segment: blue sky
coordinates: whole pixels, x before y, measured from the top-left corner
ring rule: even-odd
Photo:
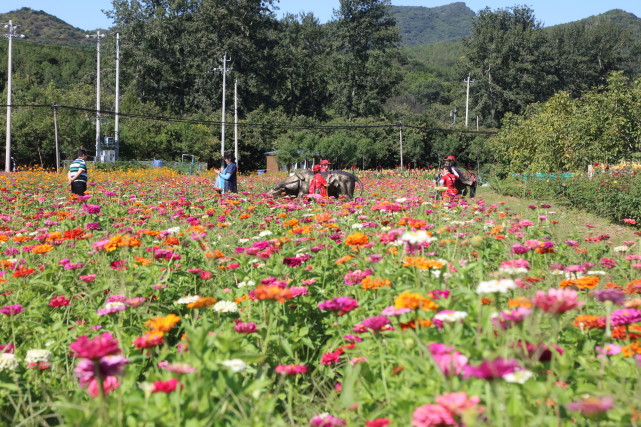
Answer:
[[[518,4],[527,4],[534,10],[537,18],[546,26],[568,22],[605,12],[612,9],[622,9],[641,18],[641,0],[542,0],[534,2],[521,1],[517,0],[508,1],[470,0],[465,2],[468,7],[475,11],[481,10],[487,6],[493,9],[508,7]],[[56,16],[74,26],[87,30],[109,27],[111,23],[100,10],[111,9],[111,0],[1,0],[0,5],[0,13],[6,12],[24,7],[41,10]],[[333,10],[339,6],[339,0],[282,0],[276,3],[279,8],[279,16],[286,12],[296,13],[303,11],[312,12],[323,22],[332,18]],[[433,7],[451,3],[453,1],[403,0],[392,0],[392,5]]]

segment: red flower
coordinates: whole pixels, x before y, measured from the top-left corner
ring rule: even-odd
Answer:
[[[68,306],[70,301],[71,300],[67,298],[63,295],[57,295],[52,298],[51,298],[48,305],[55,308],[63,306]]]
[[[157,392],[168,393],[173,392],[176,388],[178,384],[178,379],[173,378],[166,381],[154,381],[153,386],[152,393],[159,393]]]
[[[378,418],[370,421],[366,421],[365,424],[366,427],[387,427],[391,422],[389,419],[385,418]]]

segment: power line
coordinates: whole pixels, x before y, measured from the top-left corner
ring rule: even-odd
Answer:
[[[396,128],[399,126],[395,123],[375,125],[306,125],[275,123],[265,123],[239,122],[238,126],[248,127],[269,128],[302,129],[338,130],[361,129],[388,128]],[[100,110],[101,115],[109,115],[130,118],[153,120],[180,123],[211,125],[223,125],[222,121],[195,119],[191,119],[176,117],[161,116],[148,114],[124,113],[104,110]],[[404,128],[426,131],[449,133],[459,133],[481,135],[495,135],[496,131],[479,131],[462,129],[442,128],[426,126],[409,125],[403,124]],[[52,105],[34,104],[15,104],[13,105],[0,105],[0,107],[9,108],[52,108]],[[98,110],[93,109],[73,106],[59,105],[55,105],[56,108],[97,114]]]

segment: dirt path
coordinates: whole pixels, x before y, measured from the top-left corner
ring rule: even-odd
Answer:
[[[555,230],[555,239],[566,239],[583,241],[587,237],[608,234],[613,245],[619,245],[624,241],[632,241],[639,242],[641,237],[634,232],[640,233],[640,229],[622,224],[615,224],[608,220],[596,216],[588,212],[578,210],[565,206],[560,202],[549,200],[523,199],[500,195],[488,187],[481,187],[477,193],[477,197],[485,198],[487,204],[497,204],[503,201],[512,213],[525,214],[531,219],[534,215],[528,205],[535,205],[539,207],[535,210],[537,215],[546,216],[549,221],[558,221]],[[543,204],[550,204],[551,208],[539,208]],[[640,243],[634,248],[638,251]]]

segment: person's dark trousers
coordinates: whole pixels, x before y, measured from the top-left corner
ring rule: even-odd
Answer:
[[[80,196],[84,196],[86,191],[87,183],[83,181],[73,181],[71,184],[71,189],[72,193]]]

